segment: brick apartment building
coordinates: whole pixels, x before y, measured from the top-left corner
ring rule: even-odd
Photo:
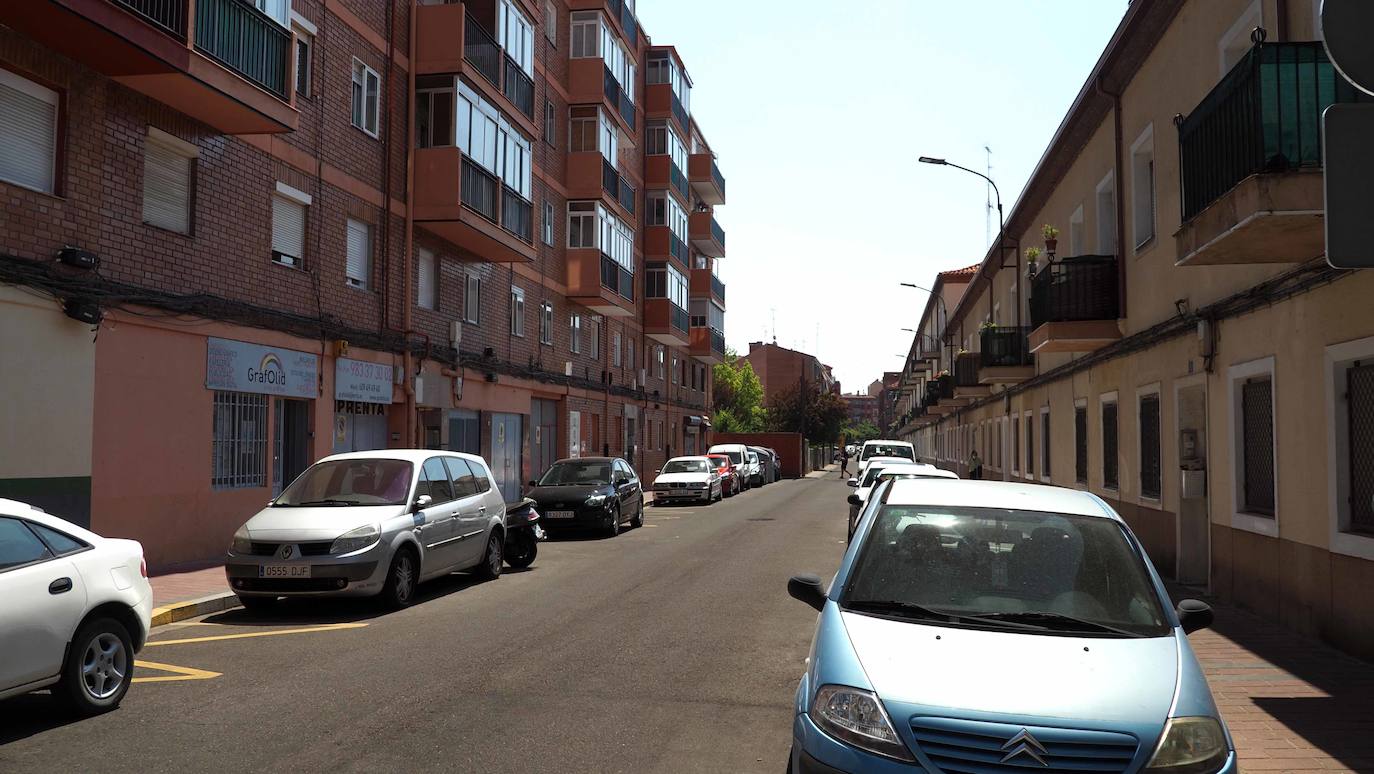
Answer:
[[[409,0],[29,0],[0,4],[0,359],[10,375],[0,388],[0,423],[11,442],[0,451],[0,495],[27,500],[107,534],[141,539],[151,564],[164,566],[221,556],[233,530],[314,459],[338,451],[418,446],[475,452],[487,457],[508,499],[557,457],[608,453],[628,456],[648,480],[666,457],[708,444],[711,368],[724,354],[724,286],[715,270],[726,240],[712,210],[725,200],[725,181],[690,109],[691,80],[678,54],[640,31],[631,0],[486,0],[414,3]]]
[[[773,397],[780,392],[800,385],[825,392],[839,393],[839,383],[834,379],[831,367],[822,363],[813,355],[782,347],[774,343],[750,342],[748,354],[742,355],[740,359],[748,362],[760,380],[764,396],[764,405],[771,405]]]
[[[840,396],[846,405],[849,421],[854,422],[868,422],[876,426],[878,421],[878,397],[862,393],[846,394]]]

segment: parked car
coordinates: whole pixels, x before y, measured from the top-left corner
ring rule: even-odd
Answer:
[[[751,450],[746,452],[746,467],[751,488],[763,485],[762,472],[762,467],[757,453]]]
[[[926,463],[916,463],[900,458],[872,458],[861,479],[849,479],[849,485],[857,489],[846,498],[849,505],[848,533],[851,538],[857,523],[858,516],[873,491],[881,481],[899,478],[929,478],[958,479],[958,475]]]
[[[721,454],[708,454],[707,457],[717,469],[722,481],[722,485],[725,496],[732,496],[741,492],[741,476],[739,468],[733,463],[727,455]]]
[[[1066,770],[1235,773],[1235,750],[1186,635],[1211,623],[1211,610],[1202,602],[1184,599],[1175,610],[1141,546],[1119,515],[1094,494],[1069,489],[999,482],[893,480],[883,499],[871,502],[828,590],[815,575],[794,576],[788,592],[820,612],[812,648],[795,700],[790,770],[871,772],[913,770]],[[990,680],[985,672],[989,664],[1003,665]]]
[[[49,687],[54,695],[80,714],[88,716],[116,708],[125,697],[133,676],[135,654],[143,647],[150,628],[152,597],[142,546],[137,541],[105,538],[18,501],[0,499],[0,626],[0,699]]]
[[[711,503],[723,498],[723,483],[716,465],[705,456],[674,457],[668,461],[655,479],[653,487],[655,503],[690,500]]]
[[[914,446],[908,442],[896,440],[871,440],[864,443],[861,448],[858,459],[858,471],[861,476],[869,460],[874,457],[903,458],[912,461],[916,461]]]
[[[388,607],[401,608],[412,603],[418,583],[464,569],[486,579],[498,578],[502,570],[506,505],[485,461],[476,455],[424,450],[390,449],[328,456],[311,466],[235,533],[224,567],[230,587],[249,611],[268,608],[281,597],[322,596],[377,596]]]
[[[782,479],[781,467],[782,463],[780,455],[773,448],[764,447],[764,449],[770,456],[772,460],[772,481],[775,482]]]
[[[761,447],[753,446],[748,446],[749,451],[756,455],[759,462],[760,473],[759,478],[759,485],[767,485],[775,480],[775,467],[776,463],[772,455],[768,450]]]
[[[744,444],[719,444],[711,446],[708,450],[707,454],[725,454],[739,470],[742,488],[743,491],[751,488],[750,467],[748,463],[748,450]]]
[[[530,482],[529,496],[537,502],[545,530],[551,533],[576,529],[598,529],[613,537],[618,535],[623,524],[628,523],[632,527],[643,526],[644,498],[640,480],[630,464],[622,458],[604,457],[565,458],[552,464],[539,480]]]

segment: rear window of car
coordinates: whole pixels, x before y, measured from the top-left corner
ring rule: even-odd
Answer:
[[[61,532],[38,523],[29,522],[29,525],[47,545],[56,556],[63,556],[79,552],[90,547],[87,543]]]
[[[52,554],[47,547],[29,528],[26,523],[14,518],[0,517],[0,571],[52,558]]]

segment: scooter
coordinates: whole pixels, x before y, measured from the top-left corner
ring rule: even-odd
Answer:
[[[506,520],[506,536],[504,554],[505,561],[513,568],[522,569],[530,566],[536,558],[538,543],[546,538],[547,532],[538,524],[542,517],[535,508],[536,502],[530,498],[525,498],[520,502],[507,505]]]

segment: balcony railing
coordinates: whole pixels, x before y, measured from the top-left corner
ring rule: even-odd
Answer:
[[[460,194],[462,204],[475,211],[492,222],[496,222],[498,218],[498,195],[501,185],[496,176],[485,170],[464,155],[461,164]]]
[[[608,66],[603,66],[603,90],[606,101],[617,108],[619,113],[633,131],[636,127],[636,116],[635,107],[633,102]]]
[[[678,121],[684,131],[690,131],[690,117],[685,107],[676,93],[671,94],[671,110],[673,115]]]
[[[713,216],[710,223],[710,229],[712,237],[720,244],[722,248],[725,247],[725,233],[723,229]]]
[[[675,234],[670,233],[669,237],[670,241],[670,255],[679,261],[684,265],[687,265],[689,261],[689,251],[686,244]]]
[[[1117,320],[1119,307],[1118,267],[1116,257],[1091,255],[1067,258],[1045,267],[1031,280],[1030,312],[1033,329],[1049,322],[1104,320]]]
[[[964,352],[956,356],[954,366],[954,386],[959,387],[975,387],[980,385],[978,373],[981,360],[979,352]]]
[[[619,14],[620,21],[631,50],[635,50],[638,44],[638,26],[633,11],[628,3],[621,3]]]
[[[185,40],[186,25],[187,0],[113,0],[116,4],[125,8],[142,17],[148,22],[163,29],[180,39]]]
[[[631,214],[635,214],[637,193],[635,189],[624,176],[620,175],[614,165],[608,160],[603,157],[602,174],[603,189],[609,197],[616,200]]]
[[[637,191],[622,175],[619,179],[619,187],[618,200],[622,206],[632,215],[636,212]]]
[[[623,267],[607,254],[601,253],[601,283],[603,287],[618,294],[627,300],[634,301],[634,278],[633,273]]]
[[[1178,126],[1181,162],[1181,218],[1187,222],[1248,176],[1262,172],[1275,172],[1322,165],[1322,112],[1333,103],[1370,101],[1334,70],[1320,42],[1258,43]]]
[[[195,45],[197,49],[279,97],[287,99],[287,78],[291,40],[290,33],[253,6],[240,0],[198,0],[195,12]],[[136,3],[154,9],[163,3],[149,1]]]
[[[717,162],[713,159],[711,163],[711,175],[714,182],[723,196],[725,192],[725,180],[718,166]]]
[[[672,327],[685,333],[689,330],[690,317],[688,311],[679,306],[675,303],[670,302],[670,322]]]
[[[691,197],[689,191],[689,182],[686,176],[676,162],[670,162],[670,183],[673,188],[677,190],[686,201],[691,201]]]
[[[492,35],[469,13],[465,20],[465,30],[463,55],[466,62],[471,65],[481,76],[494,85],[499,86],[501,81],[501,66],[503,54]]]
[[[723,301],[725,300],[725,284],[720,279],[713,275],[712,275],[710,280],[712,293],[718,298]]]
[[[951,399],[954,397],[952,376],[946,375],[931,380],[926,383],[926,396],[925,405],[930,406],[937,405],[941,399]]]
[[[502,190],[501,224],[503,228],[528,243],[532,243],[532,203],[512,189],[503,185]]]
[[[711,346],[712,352],[721,355],[725,354],[725,335],[720,331],[712,328],[709,329]]]
[[[1013,367],[1031,365],[1033,361],[1029,350],[1027,338],[1028,329],[1014,326],[1008,327],[998,326],[994,328],[985,328],[980,331],[981,366],[985,368],[992,367]]]
[[[514,60],[507,55],[503,55],[504,71],[503,69],[504,80],[502,84],[502,93],[522,112],[533,119],[534,115],[534,85],[533,81]]]

